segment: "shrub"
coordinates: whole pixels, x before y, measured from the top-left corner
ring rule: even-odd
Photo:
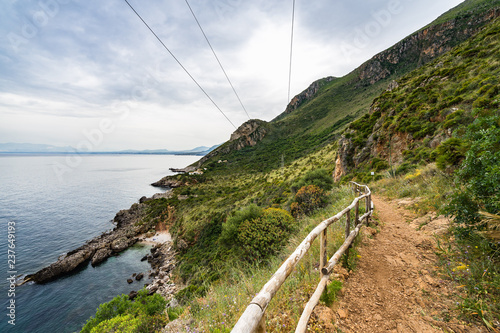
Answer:
[[[137,332],[140,324],[140,319],[127,314],[128,315],[121,315],[102,322],[95,327],[91,329],[90,333],[103,333],[114,332],[129,333],[133,333]]]
[[[131,301],[127,295],[121,295],[114,298],[109,302],[101,304],[97,310],[95,317],[90,318],[82,328],[81,333],[120,332],[149,332],[157,330],[164,326],[166,322],[166,317],[163,312],[166,305],[165,299],[158,294],[148,295],[147,289],[142,289],[138,294],[135,301]]]
[[[372,159],[370,163],[370,168],[375,171],[381,171],[386,169],[389,168],[389,165],[387,161],[386,161],[376,157]]]
[[[318,169],[312,170],[308,172],[298,181],[293,184],[292,187],[293,192],[297,192],[297,190],[304,186],[309,185],[314,185],[326,191],[332,189],[333,185],[333,179],[326,169],[320,168],[322,169]]]
[[[470,147],[466,154],[461,168],[456,172],[455,182],[460,185],[453,197],[448,209],[448,214],[454,216],[458,225],[457,232],[462,233],[469,234],[472,230],[484,228],[484,225],[478,225],[479,219],[478,211],[483,210],[488,213],[497,214],[500,212],[500,121],[497,114],[483,119],[478,119],[468,127],[465,138],[468,142]]]
[[[219,239],[222,244],[226,246],[232,246],[237,238],[238,232],[239,227],[244,221],[256,219],[260,217],[263,213],[261,208],[254,204],[251,205],[240,210],[235,212],[233,216],[229,217],[226,222],[222,226],[222,231]]]
[[[319,300],[323,302],[329,307],[338,299],[338,295],[340,291],[342,288],[342,282],[337,280],[333,280],[330,284],[326,286],[324,291]]]
[[[436,163],[439,169],[444,170],[450,167],[453,168],[457,167],[465,156],[466,147],[464,141],[458,138],[451,138],[446,140],[439,145],[431,155],[436,158]]]
[[[294,220],[288,212],[282,209],[276,208],[266,208],[263,212],[262,216],[250,220],[246,220],[239,226],[237,240],[248,258],[258,259],[262,259],[279,251],[286,242],[294,228]]]
[[[315,209],[320,208],[325,206],[327,197],[325,193],[322,189],[315,185],[310,185],[301,187],[295,196],[294,201],[291,206],[291,212],[294,217],[305,215],[312,213]]]

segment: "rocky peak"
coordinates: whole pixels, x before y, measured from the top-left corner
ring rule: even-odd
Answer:
[[[251,136],[254,132],[258,130],[261,124],[258,120],[250,120],[240,125],[240,126],[236,131],[232,133],[229,142],[234,141],[243,137],[247,137]]]
[[[286,109],[284,113],[288,114],[295,110],[306,101],[312,99],[324,84],[330,82],[336,78],[328,75],[328,77],[315,81],[305,90],[299,94],[292,98]]]
[[[262,126],[264,121],[252,119],[244,123],[234,132],[232,134],[229,141],[231,144],[232,149],[239,150],[245,147],[250,146],[254,146],[263,139],[267,132],[267,130]]]
[[[267,130],[265,126],[266,122],[261,120],[253,119],[246,122],[239,126],[237,130],[231,134],[229,141],[222,145],[217,148],[206,155],[198,162],[198,168],[206,161],[214,157],[215,156],[224,155],[236,150],[240,150],[246,147],[250,146],[254,146],[266,136]]]

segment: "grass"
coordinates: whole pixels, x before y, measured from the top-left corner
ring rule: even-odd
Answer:
[[[448,201],[454,189],[452,177],[446,173],[437,168],[436,164],[432,163],[415,170],[409,174],[393,177],[387,171],[386,177],[374,183],[371,188],[374,193],[393,198],[419,198],[416,202],[410,206],[413,211],[421,216],[431,211],[440,211]]]
[[[493,250],[490,242],[478,235],[474,235],[460,241],[456,241],[450,234],[440,240],[437,253],[439,257],[439,263],[442,274],[446,279],[453,281],[458,285],[456,308],[460,311],[462,318],[471,321],[482,321],[487,328],[491,329],[498,328],[500,324],[500,258],[499,247]]]

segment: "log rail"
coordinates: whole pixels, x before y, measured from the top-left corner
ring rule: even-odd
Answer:
[[[307,252],[316,238],[320,235],[320,269],[321,279],[315,291],[306,305],[300,319],[295,332],[306,332],[307,324],[311,314],[326,286],[334,267],[340,259],[343,254],[347,252],[349,248],[358,234],[363,224],[369,225],[369,219],[373,211],[373,204],[371,200],[371,192],[368,186],[351,182],[354,192],[358,195],[349,206],[337,214],[323,221],[314,228],[296,249],[281,266],[253,299],[239,319],[231,332],[234,333],[259,333],[266,332],[265,327],[265,312],[271,300],[286,279],[292,272],[300,260]],[[345,241],[331,258],[327,263],[327,228],[335,222],[340,220],[345,214],[346,218]],[[366,199],[365,206],[365,213],[359,217],[359,203],[362,199]],[[350,231],[351,219],[351,209],[355,211],[354,224],[354,229]]]

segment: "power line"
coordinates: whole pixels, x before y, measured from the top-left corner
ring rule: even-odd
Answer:
[[[174,55],[163,42],[158,36],[133,7],[127,0],[124,0],[127,4],[145,25],[156,38],[169,53],[179,65],[202,91],[206,96],[222,114],[235,129],[237,129],[237,128],[231,121],[227,116],[215,102],[202,87],[196,80]]]
[[[249,119],[250,119],[250,117],[240,98],[235,89],[222,65],[213,48],[201,25],[198,20],[188,1],[189,0],[185,0],[185,1],[191,12],[200,29],[208,44],[212,51],[226,78],[229,83],[239,102]]]
[[[290,99],[291,82],[292,66],[293,43],[294,31],[294,22],[295,4],[295,0],[293,0],[292,13],[291,35],[290,50],[290,55],[289,74],[288,93],[287,105],[289,103]]]

